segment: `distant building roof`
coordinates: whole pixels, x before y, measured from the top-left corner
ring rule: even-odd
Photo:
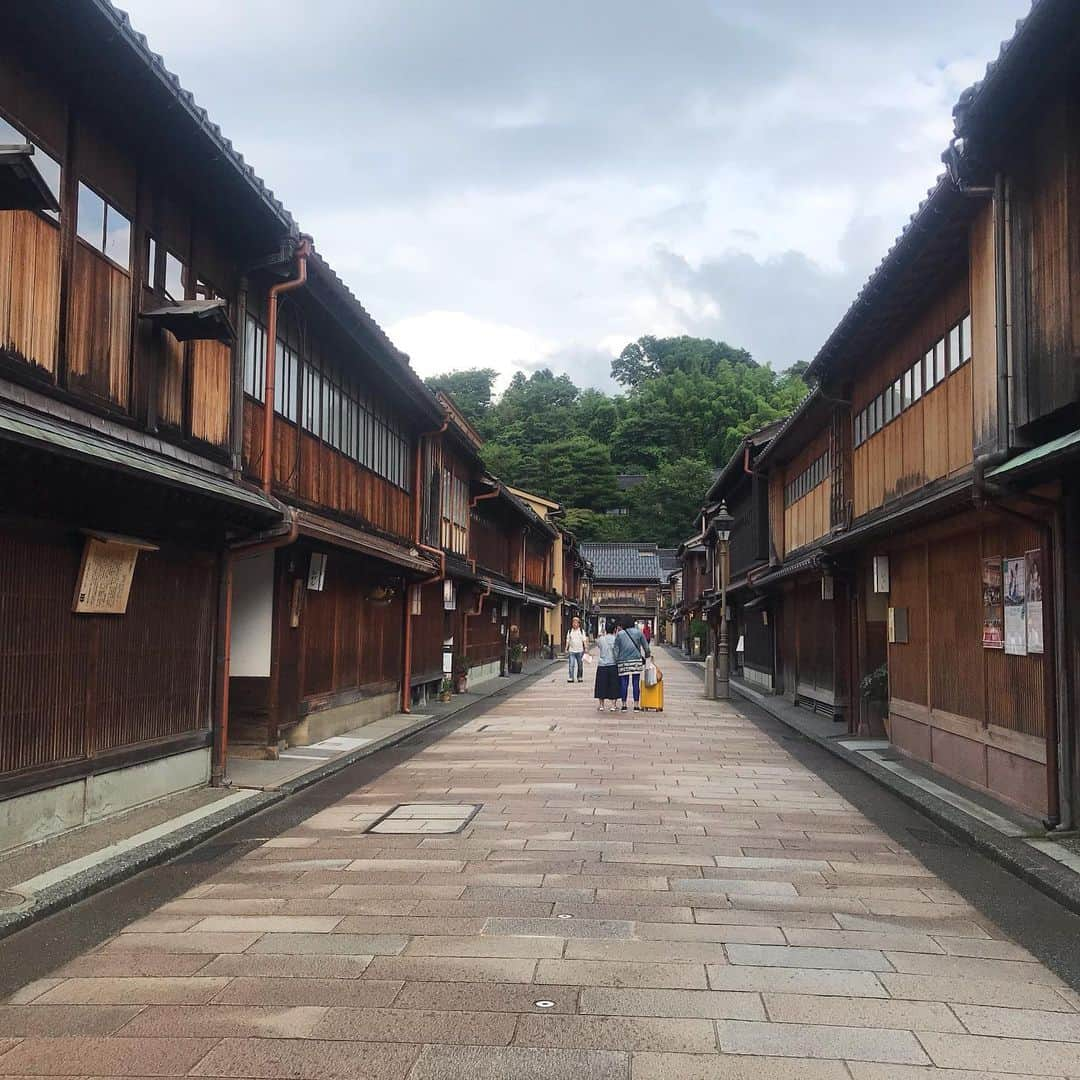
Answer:
[[[623,491],[631,489],[643,483],[647,478],[648,474],[642,473],[626,473],[617,475],[616,480],[618,490]]]
[[[658,583],[662,580],[662,565],[657,545],[650,543],[583,543],[581,547],[582,555],[594,565],[594,581],[601,584],[604,580],[624,582],[628,581]]]
[[[658,554],[661,566],[661,570],[665,577],[672,571],[678,569],[680,565],[676,548],[658,548]]]

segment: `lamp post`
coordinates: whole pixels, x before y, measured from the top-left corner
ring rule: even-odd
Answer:
[[[734,519],[727,509],[726,502],[722,502],[710,523],[710,528],[715,534],[718,544],[718,564],[720,576],[720,625],[715,677],[715,698],[727,701],[731,695],[729,682],[730,666],[726,598],[726,590],[729,577],[729,562],[730,558],[729,543]]]

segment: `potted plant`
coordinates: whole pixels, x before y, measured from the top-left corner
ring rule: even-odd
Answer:
[[[889,691],[888,669],[886,665],[882,665],[862,678],[859,686],[862,705],[862,715],[860,719],[859,734],[874,737],[880,737],[887,734],[887,726]]]
[[[440,683],[438,695],[439,702],[450,702],[453,690],[453,684],[449,677],[444,676]]]
[[[527,647],[519,640],[511,642],[509,649],[508,669],[511,674],[517,674],[522,672],[524,662],[527,651]]]
[[[696,619],[691,622],[690,629],[690,636],[692,644],[691,656],[695,658],[699,658],[703,655],[708,636],[708,627],[706,623],[700,619]]]
[[[453,666],[454,688],[456,693],[462,694],[467,692],[468,677],[470,666],[468,659],[463,654],[459,654],[454,657]]]

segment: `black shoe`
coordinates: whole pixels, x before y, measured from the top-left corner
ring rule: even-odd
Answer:
[[[621,710],[619,711],[628,711],[628,708],[625,704],[621,706]]]
[[[577,680],[578,683],[582,683],[584,679],[579,677]]]
[[[634,709],[634,711],[643,711],[641,707],[637,704],[635,704]]]

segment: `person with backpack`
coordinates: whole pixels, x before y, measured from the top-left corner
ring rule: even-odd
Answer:
[[[621,711],[627,711],[628,694],[632,682],[634,705],[634,711],[640,711],[641,675],[647,658],[651,656],[650,645],[632,618],[627,617],[622,620],[622,627],[615,636],[615,657],[620,678],[621,700]]]

